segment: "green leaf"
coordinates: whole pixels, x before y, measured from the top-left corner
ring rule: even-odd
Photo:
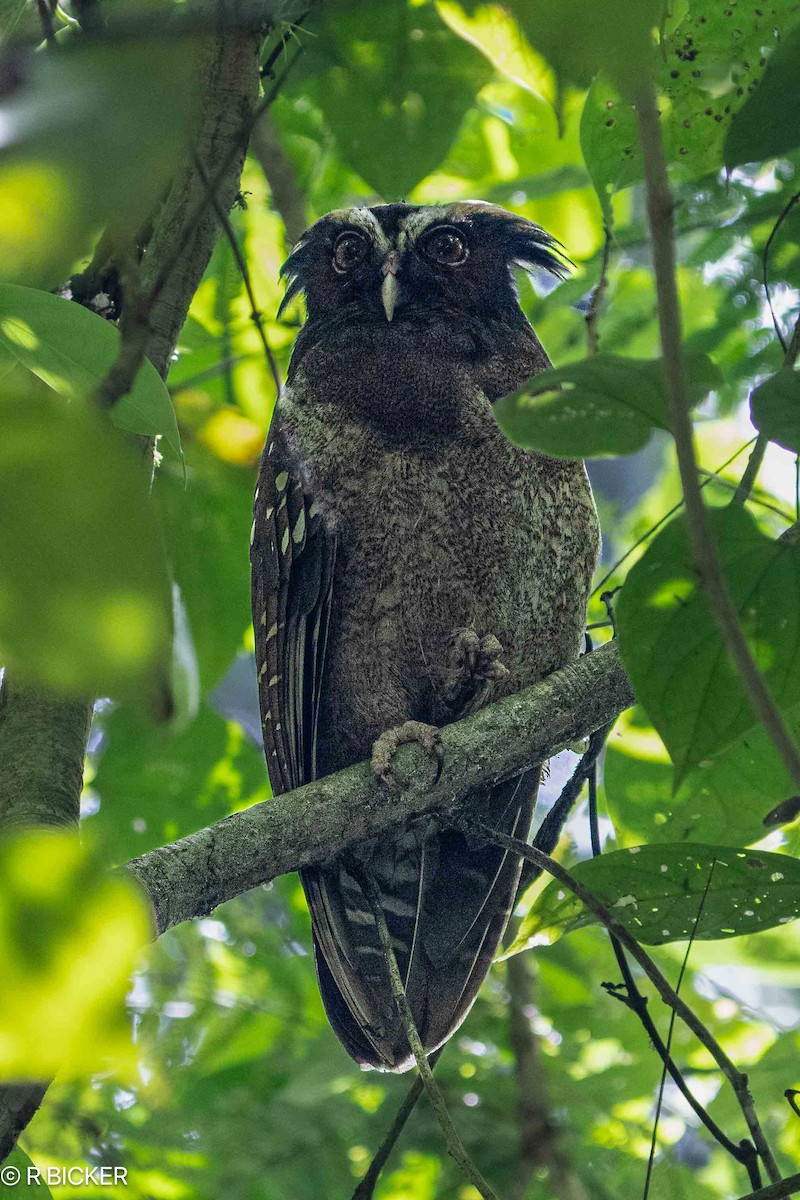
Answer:
[[[751,418],[755,427],[771,441],[795,453],[800,452],[800,373],[789,368],[784,368],[758,386],[752,393],[750,399]]]
[[[498,71],[515,83],[552,104],[556,101],[557,90],[553,73],[544,59],[532,48],[508,9],[499,3],[484,3],[468,15],[463,5],[454,0],[436,0],[436,6],[440,16],[453,31],[480,50]]]
[[[762,78],[744,105],[733,117],[724,144],[724,160],[728,169],[747,162],[761,161],[783,155],[800,145],[800,26],[796,26],[784,34],[770,57]]]
[[[340,155],[375,191],[388,200],[398,200],[439,165],[456,136],[462,120],[483,84],[490,78],[491,70],[479,54],[442,24],[432,6],[409,7],[407,0],[388,0],[380,5],[365,5],[349,0],[337,0],[324,6],[311,30],[317,35],[308,45],[301,65],[303,94],[315,99],[336,139]]]
[[[587,94],[581,118],[580,135],[582,154],[600,202],[606,222],[611,223],[611,198],[614,193],[642,179],[642,164],[634,109],[602,74],[593,81]]]
[[[676,792],[673,787],[674,770],[666,749],[640,707],[620,718],[606,748],[603,773],[604,794],[614,826],[629,841],[664,842],[695,841],[742,845],[761,840],[765,832],[763,821],[766,813],[780,802],[794,796],[797,790],[763,726],[752,728],[706,765],[690,770]],[[783,714],[794,736],[800,738],[800,708]]]
[[[701,592],[693,569],[685,518],[676,518],[659,534],[629,574],[616,603],[621,652],[635,692],[666,745],[675,766],[675,784],[681,783],[692,767],[707,769],[718,757],[758,723]],[[747,511],[737,506],[708,512],[735,608],[751,649],[775,701],[786,712],[800,703],[800,550],[765,537]]]
[[[68,404],[30,376],[28,392],[0,396],[0,495],[3,499],[0,526],[0,659],[23,675],[67,693],[85,696],[107,695],[135,701],[156,717],[167,715],[171,707],[170,690],[171,604],[165,563],[141,459],[104,418],[85,403]]]
[[[738,121],[737,109],[745,112],[758,95],[764,48],[775,44],[775,38],[797,18],[794,0],[775,0],[758,7],[747,4],[710,5],[704,0],[689,0],[684,15],[675,28],[664,33],[656,74],[657,89],[665,101],[660,105],[665,154],[676,177],[693,179],[720,169],[725,135]],[[610,210],[610,195],[642,179],[635,110],[630,102],[612,86],[604,63],[599,63],[602,72],[590,87],[582,117],[581,140],[584,157],[607,217]],[[774,120],[774,113],[788,108],[785,97],[779,104],[773,95],[770,109],[758,118],[771,137],[782,136],[783,129],[792,125],[793,118]],[[756,121],[755,136],[757,146],[764,144]],[[748,95],[757,88],[752,101],[745,104]]]
[[[645,446],[655,428],[669,429],[662,362],[621,358],[609,355],[596,355],[590,358],[534,376],[517,392],[495,403],[493,410],[500,427],[515,444],[559,457],[573,458],[600,457],[630,453]],[[687,366],[691,402],[696,405],[721,381],[720,372],[704,354],[690,357]]]
[[[89,400],[118,356],[121,335],[115,326],[81,305],[44,291],[16,285],[0,284],[0,350],[11,356],[58,394],[68,399]],[[149,360],[145,359],[130,392],[118,401],[109,414],[113,423],[127,432],[148,436],[161,435],[177,456],[181,453],[179,432],[170,394],[164,382]],[[0,354],[0,370],[5,355]]]
[[[652,946],[690,939],[692,935],[699,940],[718,940],[757,932],[786,923],[800,917],[800,861],[789,856],[761,851],[695,843],[637,847],[606,853],[570,868],[576,879],[594,894],[638,941]],[[553,881],[545,888],[523,920],[512,951],[554,940],[559,934],[597,920],[559,881]]]
[[[15,1185],[18,1189],[17,1194],[24,1196],[26,1200],[53,1200],[51,1191],[41,1177],[44,1172],[38,1172],[34,1164],[18,1144],[4,1160],[3,1168],[14,1168],[20,1173],[19,1177],[22,1183]],[[7,1194],[10,1200],[14,1194],[10,1189],[11,1185],[9,1181]]]
[[[76,39],[61,45],[58,54],[33,54],[15,59],[17,77],[0,102],[0,279],[51,286],[63,281],[76,259],[89,251],[93,232],[107,224],[121,237],[132,236],[151,211],[185,154],[195,102],[194,45],[171,38],[100,42]]]
[[[118,1066],[137,1062],[124,1002],[137,953],[149,937],[149,920],[142,900],[128,881],[103,874],[96,859],[82,848],[77,833],[35,831],[8,838],[0,848],[0,955],[3,966],[3,1004],[0,1013],[0,1070],[5,1080],[47,1079],[58,1070],[70,1077],[106,1066],[111,1054]]]

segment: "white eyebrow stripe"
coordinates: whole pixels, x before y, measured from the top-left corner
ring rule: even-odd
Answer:
[[[355,207],[347,210],[340,210],[329,215],[343,224],[349,224],[363,230],[373,241],[380,255],[387,255],[392,250],[392,244],[374,214],[366,207]]]
[[[422,232],[430,226],[447,223],[447,211],[436,207],[429,207],[411,213],[400,221],[400,233],[398,239],[398,249],[403,249],[407,241],[412,242],[416,241]]]

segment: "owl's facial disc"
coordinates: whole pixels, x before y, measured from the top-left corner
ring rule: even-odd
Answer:
[[[288,283],[278,316],[299,292],[305,292],[309,325],[345,314],[343,330],[353,321],[392,323],[392,337],[398,324],[440,322],[465,314],[484,323],[491,312],[507,323],[519,310],[512,269],[543,270],[562,277],[563,265],[552,239],[532,222],[493,205],[477,201],[462,201],[444,205],[391,204],[338,210],[322,218],[303,235],[281,270]]]

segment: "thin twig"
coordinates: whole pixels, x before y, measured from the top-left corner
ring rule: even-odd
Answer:
[[[783,366],[793,366],[796,358],[796,343],[793,355],[787,345],[773,306],[769,273],[770,251],[776,234],[800,198],[800,192],[795,192],[783,206],[764,246],[764,255],[762,261],[762,272],[765,295],[776,336],[784,355]],[[769,438],[763,433],[759,433],[751,455],[734,496],[734,503],[743,504],[752,491],[769,444]]]
[[[545,817],[534,838],[534,846],[549,855],[555,848],[564,825],[587,779],[591,776],[594,766],[612,728],[612,724],[607,724],[590,735],[588,747],[576,766],[574,772],[563,788],[558,798]],[[524,893],[542,872],[529,863],[524,863],[514,903],[514,907]]]
[[[796,785],[800,788],[800,753],[750,651],[727,586],[698,481],[692,423],[687,399],[684,357],[681,336],[681,320],[676,281],[673,204],[668,182],[655,89],[650,81],[637,94],[636,109],[643,163],[657,291],[659,322],[669,413],[685,500],[693,564],[703,592],[729,654],[737,670],[751,706],[773,742]]]
[[[447,1150],[465,1176],[485,1200],[498,1200],[496,1194],[480,1173],[467,1151],[451,1119],[445,1100],[429,1064],[407,999],[377,887],[371,874],[353,863],[349,868],[356,876],[372,908],[388,972],[394,1000],[424,1087],[443,1133]]]
[[[196,168],[206,190],[207,196],[227,239],[234,257],[250,303],[250,317],[258,332],[267,362],[276,390],[276,396],[280,394],[282,381],[274,353],[267,339],[263,324],[263,316],[258,307],[247,263],[228,213],[224,211],[212,189],[210,180],[200,159],[195,155],[194,160]]]
[[[408,1091],[391,1125],[374,1156],[366,1173],[353,1193],[352,1200],[372,1200],[378,1179],[389,1156],[424,1090],[424,1084],[421,1075],[417,1075],[411,1087]]]
[[[685,505],[682,499],[674,505],[652,526],[634,542],[614,564],[595,587],[591,594],[592,598],[601,591],[614,576],[619,569],[636,550],[653,535]],[[753,437],[716,469],[715,475],[723,470],[728,466],[757,440]],[[700,487],[704,488],[712,482],[712,478],[708,477],[700,481]]]
[[[545,871],[575,895],[609,932],[613,934],[642,969],[663,1001],[689,1028],[708,1052],[732,1087],[759,1154],[772,1179],[779,1178],[777,1167],[756,1113],[746,1076],[737,1068],[708,1028],[676,992],[651,957],[605,905],[561,864],[538,849],[462,814],[453,814],[452,823],[470,835],[483,837],[489,842],[515,852],[535,866],[539,872]]]
[[[788,214],[800,200],[800,192],[796,192],[785,205],[775,222],[765,245],[763,257],[763,282],[765,294],[776,335],[784,354],[784,367],[791,368],[796,360],[798,352],[798,329],[799,317],[788,347],[773,307],[769,282],[769,253],[774,238]],[[759,434],[744,473],[734,495],[734,502],[742,503],[749,498],[762,464],[769,441],[766,435]]]
[[[751,503],[774,513],[786,521],[792,523],[793,519],[791,515],[776,505],[758,496],[748,495],[747,498]],[[699,473],[710,481],[715,483],[727,490],[738,494],[741,483],[737,485],[714,472],[700,466]]]
[[[751,493],[762,465],[769,440],[766,435],[759,433],[755,441],[744,472],[735,490],[732,503],[743,503],[750,498]]]
[[[37,0],[37,6],[43,37],[49,50],[55,49],[57,46],[55,35],[55,29],[53,19],[53,13],[50,4],[50,0]]]
[[[608,284],[608,269],[611,245],[611,229],[609,224],[604,222],[604,239],[599,280],[592,292],[588,309],[586,313],[587,343],[587,355],[592,356],[597,352],[599,341],[599,321],[602,303]]]
[[[775,332],[784,353],[786,353],[787,347],[782,331],[773,307],[769,281],[769,257],[772,243],[785,219],[800,200],[800,190],[792,195],[778,216],[772,228],[765,244],[762,263],[763,283],[766,298]]]
[[[649,1012],[647,999],[638,988],[621,943],[611,933],[610,941],[623,981],[622,985],[603,984],[608,995],[626,1005],[638,1018],[649,1040],[662,1062],[664,1072],[669,1074],[684,1099],[707,1129],[718,1142],[736,1161],[745,1165],[750,1175],[750,1165],[755,1155],[755,1150],[751,1143],[737,1144],[728,1137],[690,1090],[682,1073],[672,1057],[669,1042],[665,1044]],[[589,811],[590,835],[593,857],[597,857],[601,852],[596,795],[596,765],[589,776],[590,798]],[[670,1034],[674,1024],[674,1009],[670,1019]]]
[[[668,1064],[671,1060],[671,1051],[676,1019],[675,1009],[670,1014],[669,1023],[658,1093],[657,1103],[652,1132],[643,1196],[643,1200],[648,1200],[656,1154],[658,1128],[663,1104],[664,1093],[668,1071]],[[717,860],[713,860],[694,921],[675,987],[676,995],[680,993],[690,954],[705,905]],[[760,1178],[750,1178],[751,1186],[760,1186]]]
[[[261,78],[274,78],[273,70],[278,60],[290,42],[296,35],[295,31],[302,26],[310,14],[310,8],[290,23],[289,28],[285,29],[260,70]]]

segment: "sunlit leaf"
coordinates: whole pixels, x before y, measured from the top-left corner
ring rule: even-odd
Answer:
[[[501,7],[517,20],[521,34],[567,82],[583,87],[588,85],[593,75],[600,69],[606,69],[619,85],[634,87],[647,74],[653,46],[653,31],[658,26],[662,13],[660,0],[616,0],[613,6],[593,0],[539,0],[535,5],[526,0],[505,0]],[[473,18],[485,8],[484,0],[462,0],[464,11]]]
[[[459,35],[479,49],[499,71],[515,83],[551,103],[556,100],[556,85],[552,71],[544,59],[531,47],[511,13],[500,3],[484,3],[468,14],[459,0],[437,0],[437,8],[444,21]]]
[[[752,393],[750,399],[751,418],[755,427],[772,441],[795,453],[800,452],[800,372],[785,368],[762,383]]]
[[[23,394],[4,394],[0,400],[0,494],[3,500],[0,539],[0,658],[24,675],[71,694],[135,699],[154,716],[164,717],[170,710],[169,667],[171,635],[170,593],[160,541],[139,456],[85,402],[68,404],[36,381],[36,387]]]
[[[759,161],[785,154],[800,145],[800,25],[796,25],[783,36],[771,55],[761,80],[742,108],[735,115],[728,130],[724,146],[725,163],[729,167],[752,161]]]
[[[0,849],[0,956],[3,966],[3,1004],[0,1013],[0,1069],[5,1079],[48,1078],[57,1070],[74,1075],[101,1068],[109,1056],[131,1063],[133,1052],[124,1001],[137,952],[149,935],[149,919],[141,899],[126,881],[104,875],[95,859],[82,849],[76,833],[36,831],[7,839]]]
[[[685,519],[677,517],[659,534],[629,574],[616,605],[621,650],[635,693],[667,746],[674,765],[677,785],[692,767],[704,769],[758,723],[701,592],[691,558]],[[744,508],[736,506],[708,513],[731,594],[752,652],[774,698],[783,710],[789,710],[800,702],[800,549],[767,539]]]
[[[603,784],[608,809],[618,831],[638,841],[659,842],[696,841],[743,845],[759,840],[765,835],[764,818],[770,809],[797,792],[784,764],[765,730],[760,725],[747,731],[721,754],[702,767],[691,769],[676,791],[673,786],[675,772],[666,749],[640,709],[620,718],[605,750]],[[800,710],[795,709],[783,715],[794,736],[800,738]]]
[[[495,403],[493,411],[503,431],[516,444],[560,457],[599,457],[629,453],[645,445],[656,428],[669,430],[662,365],[660,361],[644,361],[599,355],[536,375],[517,392]],[[686,364],[692,402],[699,403],[720,381],[720,371],[704,356],[695,356]]]
[[[754,933],[795,920],[800,914],[800,861],[787,855],[695,843],[637,847],[606,853],[571,867],[572,873],[639,942],[656,945],[689,939],[714,940]],[[545,888],[521,924],[515,944],[516,949],[551,940],[566,931],[597,919],[561,882],[553,881]]]
[[[69,399],[89,400],[117,358],[120,346],[120,334],[114,325],[84,307],[47,292],[10,284],[0,284],[0,370],[5,354],[11,355],[58,394]],[[171,398],[165,384],[149,360],[144,359],[130,392],[119,400],[110,412],[111,421],[122,430],[142,435],[160,435],[176,454],[180,454],[180,439]]]

